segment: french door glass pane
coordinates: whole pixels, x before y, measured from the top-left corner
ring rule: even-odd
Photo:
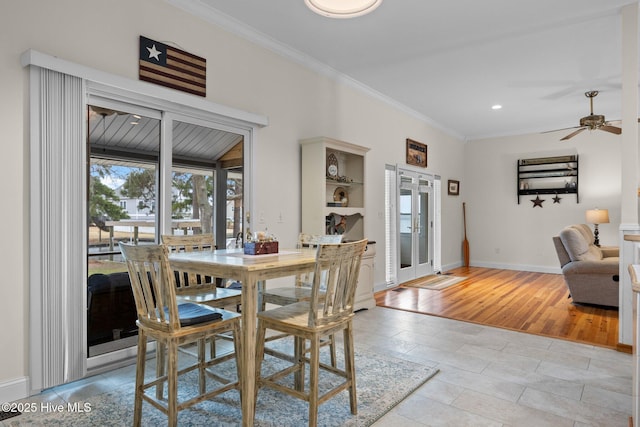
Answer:
[[[410,177],[402,176],[400,185],[399,214],[400,255],[400,265],[402,269],[413,266],[413,256],[412,239],[413,227],[412,204],[413,201],[412,196],[413,179]]]
[[[420,179],[418,186],[418,192],[419,196],[418,203],[418,221],[419,225],[418,236],[418,264],[426,264],[429,260],[429,241],[428,237],[429,229],[429,203],[428,182]]]

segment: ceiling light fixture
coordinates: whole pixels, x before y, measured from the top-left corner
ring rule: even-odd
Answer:
[[[498,110],[502,109],[502,105],[496,104],[497,105],[493,105],[491,108],[494,110]]]
[[[382,0],[305,0],[305,4],[314,12],[323,16],[334,18],[350,18],[360,16],[371,12],[374,10],[381,4]]]

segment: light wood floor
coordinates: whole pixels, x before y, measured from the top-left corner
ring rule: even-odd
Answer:
[[[376,293],[375,297],[378,306],[428,314],[535,334],[559,338],[606,347],[627,352],[631,350],[618,344],[618,310],[609,308],[573,304],[561,275],[474,267],[461,267],[446,273],[467,277],[463,282],[442,290],[433,290],[402,286]]]

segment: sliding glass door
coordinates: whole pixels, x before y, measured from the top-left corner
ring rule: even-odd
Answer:
[[[243,177],[243,135],[216,128],[206,121],[162,112],[106,99],[94,99],[88,107],[88,136],[89,170],[87,182],[88,205],[87,210],[87,353],[90,367],[100,366],[129,356],[137,338],[136,310],[127,272],[119,250],[119,242],[150,244],[161,242],[161,234],[213,234],[218,248],[236,244],[236,237],[242,235]]]
[[[29,347],[29,394],[35,394],[48,388],[129,363],[136,353],[135,348],[124,345],[136,335],[131,326],[132,315],[120,323],[123,311],[129,311],[128,303],[112,289],[123,290],[119,280],[103,277],[124,272],[117,251],[119,240],[146,244],[158,241],[161,233],[196,232],[197,227],[172,229],[173,221],[204,220],[208,209],[200,204],[204,198],[214,214],[210,221],[219,247],[232,240],[246,227],[252,202],[252,160],[253,138],[256,128],[267,125],[266,117],[234,109],[82,67],[44,55],[29,59],[29,228]],[[206,190],[195,204],[187,182],[173,186],[173,178],[186,173],[202,175],[204,184],[190,187]],[[185,150],[175,150],[174,131],[178,121],[185,124]],[[180,206],[179,213],[172,208],[173,195]],[[195,147],[205,148],[205,155],[195,154]],[[75,77],[55,68],[77,72]],[[213,132],[198,132],[206,127]]]
[[[110,106],[88,105],[88,143],[89,161],[87,223],[87,353],[89,358],[123,349],[135,345],[137,339],[136,310],[126,268],[121,258],[118,241],[140,244],[157,242],[158,173],[160,145],[160,112],[111,103]]]

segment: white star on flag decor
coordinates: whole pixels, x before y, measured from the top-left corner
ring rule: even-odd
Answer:
[[[151,48],[147,47],[147,49],[149,52],[149,59],[152,58],[157,59],[155,60],[160,61],[159,56],[162,52],[156,49],[156,45],[154,43],[153,46]]]

